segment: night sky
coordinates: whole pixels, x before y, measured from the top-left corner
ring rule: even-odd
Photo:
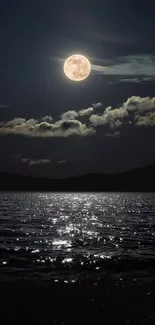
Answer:
[[[125,0],[71,1],[1,0],[0,5],[0,31],[1,43],[0,76],[0,171],[48,177],[66,177],[91,172],[100,172],[113,173],[155,163],[155,1],[147,0]],[[79,53],[88,57],[92,65],[102,67],[105,73],[93,70],[86,80],[79,82],[74,82],[66,78],[63,72],[63,65],[65,58],[75,53]]]

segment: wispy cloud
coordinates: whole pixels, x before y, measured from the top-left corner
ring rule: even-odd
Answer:
[[[32,160],[29,158],[24,158],[20,161],[23,161],[21,162],[30,166],[34,166],[47,164],[51,164],[51,160],[47,159],[38,159]]]
[[[22,157],[21,162],[25,164],[28,163],[30,163],[28,162],[32,159],[27,158],[23,158]]]
[[[10,108],[12,106],[10,105],[4,104],[0,104],[0,109],[3,108]]]
[[[140,78],[136,78],[138,77],[142,77],[141,81],[145,81],[150,82],[155,80],[155,56],[151,55],[147,54],[149,55],[131,55],[114,58],[113,61],[108,63],[104,65],[92,65],[92,70],[94,73],[98,73],[106,75],[117,76],[124,76],[124,82],[129,82],[129,78],[127,77],[133,77],[132,80],[134,82],[140,82]],[[146,80],[145,77],[149,77]]]
[[[66,162],[66,160],[61,160],[56,163],[58,164],[65,164]]]
[[[145,77],[146,76],[142,77],[134,77],[128,76],[128,78],[124,77],[119,78],[115,78],[115,79],[108,82],[110,84],[116,84],[125,83],[129,84],[130,83],[141,84],[145,84],[149,82],[154,83],[155,83],[155,76]]]
[[[22,158],[21,161],[21,163],[26,165],[30,167],[42,165],[48,165],[46,164],[50,165],[48,164],[53,165],[58,164],[62,165],[60,164],[65,164],[66,162],[66,160],[53,161],[53,163],[51,159],[43,158],[36,159],[30,158]]]
[[[105,136],[108,137],[115,138],[119,138],[120,136],[120,132],[118,131],[111,133],[106,133]]]

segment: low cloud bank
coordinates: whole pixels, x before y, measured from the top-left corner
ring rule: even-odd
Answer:
[[[118,107],[114,108],[110,106],[104,109],[103,113],[99,114],[96,113],[95,110],[102,107],[102,103],[97,103],[88,108],[77,111],[73,110],[70,110],[62,114],[59,120],[54,122],[52,116],[45,116],[38,119],[31,118],[27,120],[24,118],[15,118],[7,122],[0,122],[0,135],[6,135],[10,134],[17,135],[21,135],[29,137],[41,137],[45,138],[54,137],[84,136],[91,136],[95,134],[97,126],[104,126],[109,127],[109,129],[120,129],[123,124],[131,124],[136,127],[144,126],[147,127],[151,127],[155,125],[155,98],[145,97],[131,96],[128,100]],[[82,117],[87,118],[87,124],[79,120]],[[118,132],[120,130],[115,130]]]

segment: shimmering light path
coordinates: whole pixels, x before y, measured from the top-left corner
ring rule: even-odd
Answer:
[[[0,193],[0,271],[4,277],[15,275],[17,276],[54,278],[56,279],[61,276],[70,277],[72,281],[76,280],[81,272],[88,272],[88,268],[92,272],[116,272],[116,261],[123,273],[131,270],[135,271],[139,267],[143,273],[146,264],[148,269],[149,263],[155,262],[155,257],[154,253],[155,245],[155,195],[151,194],[98,193],[73,193],[20,193]]]

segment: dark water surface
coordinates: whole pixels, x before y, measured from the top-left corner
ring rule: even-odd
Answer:
[[[147,193],[48,193],[0,193],[0,274],[1,280],[9,280],[22,278],[29,279],[40,279],[49,280],[53,279],[56,282],[62,279],[66,282],[73,282],[85,277],[91,277],[95,279],[107,274],[121,279],[125,276],[132,277],[136,282],[138,278],[145,277],[152,277],[155,273],[155,194]]]

